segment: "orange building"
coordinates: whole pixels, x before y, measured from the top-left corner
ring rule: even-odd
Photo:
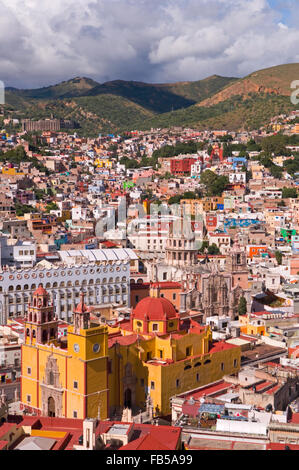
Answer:
[[[150,296],[156,298],[165,298],[171,302],[175,307],[178,311],[180,308],[180,294],[182,291],[182,285],[177,282],[159,282],[155,283],[152,283],[150,287]]]

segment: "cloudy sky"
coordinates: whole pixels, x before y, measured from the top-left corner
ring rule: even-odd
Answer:
[[[0,22],[0,78],[6,85],[27,88],[43,86],[78,76],[86,76],[101,82],[118,79],[146,81],[154,83],[201,79],[213,74],[228,76],[243,76],[258,69],[289,62],[299,62],[299,0],[8,0],[0,0],[1,11]]]

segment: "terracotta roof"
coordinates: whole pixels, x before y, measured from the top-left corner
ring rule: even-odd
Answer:
[[[210,350],[209,349],[209,354],[215,353],[221,351],[236,348],[240,349],[239,348],[239,346],[227,343],[224,341],[220,341],[213,343],[213,344]]]
[[[175,450],[168,447],[164,442],[166,441],[160,442],[162,441],[158,440],[148,432],[148,433],[142,436],[137,439],[130,442],[127,445],[120,447],[119,451],[120,450]]]
[[[111,338],[108,339],[108,347],[111,348],[115,344],[117,343],[121,345],[126,346],[133,344],[137,341],[138,337],[138,335],[134,334],[126,336],[118,336]],[[139,339],[141,340],[145,340],[144,339],[143,337],[139,335]]]
[[[84,298],[85,296],[83,292],[81,292],[80,297],[81,297],[81,301],[80,302],[77,306],[74,312],[74,313],[78,313],[82,314],[88,312],[90,312],[90,308],[86,306],[86,304],[84,302]]]
[[[40,284],[38,288],[36,290],[33,295],[36,296],[47,296],[48,294],[46,290],[42,287],[42,284]]]
[[[143,320],[147,319],[150,321],[162,321],[173,318],[177,317],[178,315],[172,303],[168,300],[164,298],[159,298],[147,297],[139,302],[133,312],[133,316],[134,318]]]
[[[172,288],[180,288],[183,286],[180,283],[176,282],[169,282],[165,281],[167,282],[157,282],[151,283],[151,287],[156,288],[165,288],[163,289]]]

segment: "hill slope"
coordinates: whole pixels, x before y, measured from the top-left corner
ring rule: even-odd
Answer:
[[[177,126],[188,127],[194,127],[200,129],[225,129],[233,131],[242,130],[251,130],[256,129],[268,123],[272,117],[295,110],[296,106],[292,105],[288,97],[272,95],[264,93],[258,94],[252,93],[247,97],[236,95],[225,101],[209,106],[201,106],[195,105],[183,110],[178,110],[172,113],[167,113],[153,117],[145,121],[137,122],[133,125],[134,129],[143,130],[148,130],[152,128],[168,128]]]
[[[58,118],[73,119],[81,125],[80,134],[95,135],[100,132],[113,132],[136,129],[145,130],[155,127],[166,128],[173,126],[190,126],[202,129],[225,128],[233,130],[257,128],[269,122],[272,117],[295,109],[290,100],[291,89],[290,84],[299,77],[299,64],[287,64],[254,72],[243,79],[226,78],[215,75],[199,81],[162,84],[148,84],[140,82],[116,81],[100,84],[88,78],[76,78],[56,85],[35,90],[18,90],[11,88],[6,90],[6,112],[21,119],[26,117],[36,119],[53,116]]]
[[[251,93],[267,93],[282,96],[290,96],[291,92],[290,86],[292,81],[299,79],[299,63],[293,63],[264,69],[253,73],[244,78],[234,82],[209,98],[202,101],[197,105],[202,106],[210,106],[227,100],[238,95],[247,96]]]
[[[8,88],[8,91],[24,99],[60,99],[86,95],[88,91],[98,86],[98,83],[88,78],[77,77],[68,81],[64,81],[56,85],[52,86],[45,87],[37,89],[20,90],[13,88]]]
[[[88,97],[102,94],[110,94],[120,96],[134,102],[147,109],[155,113],[164,113],[170,111],[188,107],[212,95],[223,88],[230,83],[237,79],[217,76],[213,76],[205,79],[194,82],[181,82],[170,84],[149,84],[140,82],[128,81],[117,81],[107,82],[94,88],[87,93]]]

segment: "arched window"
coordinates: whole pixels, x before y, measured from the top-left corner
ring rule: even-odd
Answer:
[[[53,283],[53,288],[57,288],[58,287],[58,283],[56,282]]]
[[[210,361],[209,359],[205,361],[204,364],[208,364],[211,363],[211,359]]]
[[[49,385],[54,385],[54,374],[51,370],[49,373]]]
[[[20,291],[21,289],[21,285],[17,285],[16,288],[17,291]]]
[[[191,369],[191,365],[186,365],[184,368],[184,370],[188,370]]]
[[[201,362],[197,362],[194,366],[195,367],[200,367],[201,366]]]

